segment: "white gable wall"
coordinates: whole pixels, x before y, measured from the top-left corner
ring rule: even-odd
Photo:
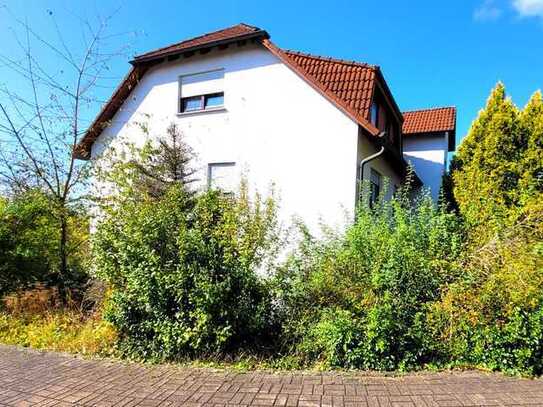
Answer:
[[[345,214],[353,216],[355,203],[357,165],[360,154],[358,147],[358,125],[337,108],[267,50],[257,45],[212,52],[206,55],[160,65],[147,72],[107,128],[93,145],[91,158],[96,159],[111,146],[126,141],[142,144],[145,138],[135,122],[147,120],[152,136],[161,134],[171,121],[177,123],[184,133],[186,141],[193,147],[198,157],[195,165],[199,170],[199,186],[203,188],[207,183],[207,164],[219,162],[235,162],[237,173],[246,173],[251,186],[263,193],[267,192],[271,183],[275,184],[280,198],[281,218],[288,222],[293,215],[299,216],[316,232],[321,217],[329,225],[345,224]],[[224,68],[225,111],[178,115],[178,77],[183,75],[209,71]]]
[[[403,151],[406,161],[411,162],[415,169],[415,171],[423,183],[425,188],[428,188],[434,201],[438,199],[446,163],[446,159],[448,148],[448,136],[446,132],[436,135],[414,135],[404,136]]]

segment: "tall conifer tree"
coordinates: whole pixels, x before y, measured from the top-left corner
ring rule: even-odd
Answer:
[[[509,209],[516,204],[518,183],[520,176],[518,163],[522,156],[525,149],[522,142],[522,136],[519,130],[519,111],[510,99],[506,97],[505,87],[502,83],[498,83],[491,93],[486,106],[479,114],[477,118],[473,123],[468,134],[460,146],[456,158],[456,169],[453,174],[454,184],[454,195],[461,212],[470,226],[477,228],[481,226],[488,231],[499,229],[507,222]]]

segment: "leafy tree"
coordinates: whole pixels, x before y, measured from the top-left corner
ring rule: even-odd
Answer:
[[[51,198],[39,190],[35,189],[19,193],[8,198],[0,198],[0,295],[24,288],[38,282],[58,285],[57,258],[59,241],[58,236],[58,227]],[[71,267],[70,279],[66,281],[70,287],[79,286],[85,281],[85,276],[82,271],[85,258],[85,244],[87,237],[87,223],[84,218],[75,212],[70,212],[68,220],[70,227],[70,245],[68,249],[69,256],[68,261]]]
[[[543,171],[543,101],[541,91],[536,91],[520,115],[520,126],[525,147],[521,158],[518,163],[519,167],[519,204],[525,207],[525,216],[537,216],[537,213],[543,213]],[[542,228],[539,232],[543,232]]]
[[[454,194],[459,204],[460,213],[467,222],[470,241],[462,261],[463,277],[446,288],[441,301],[433,305],[428,317],[437,342],[441,344],[444,358],[455,362],[483,365],[491,368],[540,374],[543,370],[541,362],[543,353],[543,198],[542,190],[543,148],[543,110],[541,92],[536,92],[523,110],[519,111],[505,95],[505,87],[499,83],[491,94],[486,106],[472,125],[468,135],[459,148],[453,173]]]

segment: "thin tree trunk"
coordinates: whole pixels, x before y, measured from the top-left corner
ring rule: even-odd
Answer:
[[[59,254],[59,258],[60,262],[59,267],[59,271],[58,290],[61,301],[66,305],[67,299],[66,284],[65,279],[68,273],[67,256],[67,242],[68,226],[67,221],[66,210],[65,205],[61,203],[59,210],[60,210],[60,231]]]

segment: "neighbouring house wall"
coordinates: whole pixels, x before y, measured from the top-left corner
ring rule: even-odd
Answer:
[[[363,180],[366,181],[370,179],[371,168],[373,169],[382,175],[384,181],[385,179],[389,187],[386,193],[386,198],[389,200],[394,192],[394,188],[402,183],[402,179],[396,172],[390,164],[383,156],[380,156],[365,165]],[[360,163],[365,158],[375,153],[379,150],[376,146],[371,143],[363,133],[363,130],[359,130],[359,138],[357,154],[357,162]]]
[[[146,74],[92,148],[92,159],[99,162],[99,157],[113,146],[129,141],[142,145],[145,138],[135,122],[148,121],[152,137],[161,134],[171,122],[177,123],[197,155],[195,165],[198,169],[199,188],[207,187],[207,163],[235,162],[238,174],[245,173],[252,188],[266,194],[273,182],[280,199],[280,218],[287,224],[294,215],[300,217],[316,232],[321,218],[329,225],[339,226],[345,223],[346,217],[354,215],[357,166],[360,153],[358,127],[355,123],[267,50],[257,45],[248,45],[244,47],[212,52],[204,56],[198,56],[157,66]],[[220,68],[224,70],[225,111],[178,115],[178,79],[180,75],[209,71]]]
[[[414,135],[404,136],[403,152],[406,161],[411,162],[414,167],[417,174],[424,184],[424,187],[429,188],[432,197],[436,202],[438,198],[442,181],[442,177],[445,170],[448,147],[448,140],[446,132],[435,135]]]

